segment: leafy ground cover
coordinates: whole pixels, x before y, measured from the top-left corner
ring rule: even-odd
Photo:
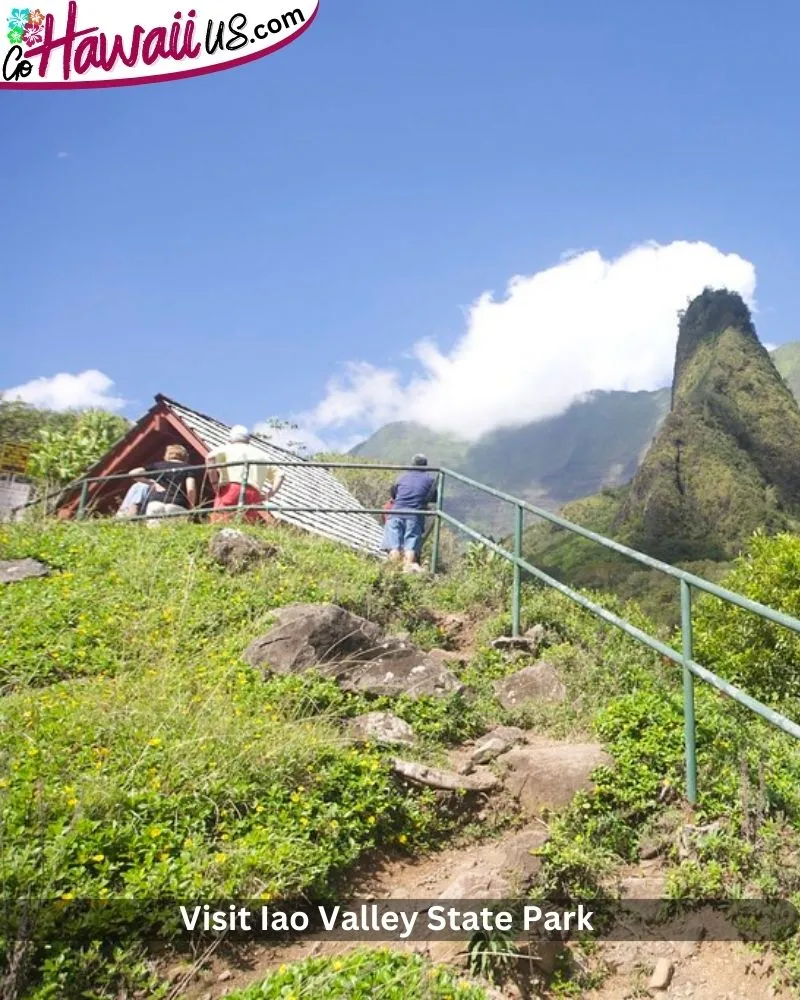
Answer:
[[[110,902],[119,899],[290,898],[332,893],[352,864],[374,849],[415,852],[441,843],[457,826],[425,793],[404,791],[391,779],[386,754],[373,747],[355,747],[344,737],[343,720],[365,710],[391,704],[344,694],[332,682],[313,676],[265,679],[242,662],[241,653],[250,640],[268,629],[272,610],[290,602],[331,600],[431,646],[448,642],[441,614],[467,611],[477,626],[474,653],[460,675],[475,693],[471,699],[396,699],[390,706],[422,736],[421,752],[432,759],[497,722],[519,723],[559,736],[598,734],[616,758],[615,773],[598,772],[594,793],[580,796],[552,828],[539,891],[587,895],[606,889],[604,878],[682,806],[683,734],[679,671],[626,636],[605,626],[559,595],[531,585],[524,590],[523,624],[543,623],[551,638],[547,654],[568,685],[564,705],[506,714],[492,697],[492,682],[517,668],[487,643],[508,630],[508,573],[494,561],[472,556],[437,581],[402,576],[331,544],[278,528],[267,534],[280,550],[274,560],[238,577],[210,563],[206,548],[213,528],[172,525],[157,532],[119,524],[14,525],[1,529],[2,557],[34,556],[53,566],[51,577],[6,587],[0,594],[0,619],[10,627],[0,655],[0,776],[1,874],[7,896],[55,900],[62,909],[45,908],[16,973],[16,996],[38,1000],[167,995],[145,945],[145,931],[166,933],[173,916],[154,905],[127,922]],[[742,713],[706,687],[697,694],[700,803],[696,822],[720,820],[718,831],[689,858],[674,857],[669,890],[676,896],[702,898],[714,893],[800,898],[797,872],[800,757],[791,739]],[[406,997],[479,999],[474,986],[429,977],[415,959],[364,953],[337,968],[320,962],[291,967],[243,996],[311,996],[322,977],[334,989],[368,989],[407,975]],[[797,650],[701,604],[698,609],[698,649],[703,661],[791,712],[790,689],[775,689],[781,655],[797,663]],[[733,572],[736,587],[796,614],[798,543],[790,538],[759,542]],[[66,916],[77,899],[110,900],[106,921],[96,916],[77,949]],[[636,607],[606,598],[606,605],[653,629]],[[785,968],[800,983],[797,948],[786,945]],[[3,942],[5,960],[13,959],[14,941]],[[773,666],[761,674],[765,650]]]
[[[404,955],[387,950],[365,950],[350,953],[338,959],[314,958],[281,968],[262,983],[231,995],[231,1000],[317,1000],[324,997],[328,1000],[406,1000],[410,997],[420,1000],[485,1000],[486,994],[481,987],[443,967],[430,966],[417,956]]]

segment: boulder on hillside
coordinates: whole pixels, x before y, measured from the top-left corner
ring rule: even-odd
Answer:
[[[541,860],[535,854],[549,838],[546,828],[525,829],[493,845],[489,843],[479,856],[467,861],[456,870],[451,881],[439,895],[440,899],[460,900],[489,899],[506,899],[527,889],[541,867]]]
[[[499,784],[498,779],[487,770],[483,774],[465,775],[432,767],[419,763],[409,762],[396,759],[392,762],[392,767],[395,774],[416,784],[442,791],[469,792],[487,792],[496,788]]]
[[[413,744],[415,737],[412,727],[406,722],[390,712],[371,712],[356,717],[352,719],[348,728],[350,734],[354,740],[364,742],[373,742],[383,744],[402,744],[409,745]]]
[[[398,638],[385,638],[379,626],[334,604],[298,604],[285,607],[278,612],[275,626],[265,635],[251,643],[243,655],[246,662],[269,673],[300,673],[310,669],[317,669],[336,680],[344,690],[377,696],[394,696],[405,694],[415,697],[426,695],[440,697],[463,691],[464,687],[447,667],[433,655],[425,653],[408,641]]]
[[[273,628],[263,636],[254,640],[244,653],[244,658],[251,666],[264,669],[268,673],[289,674],[302,672],[312,667],[329,663],[343,664],[354,661],[361,662],[374,658],[379,653],[382,640],[382,632],[379,626],[334,604],[293,604],[280,609],[277,614]]]
[[[504,785],[509,794],[516,798],[524,812],[531,817],[546,811],[562,809],[568,806],[577,792],[592,789],[591,774],[597,767],[613,767],[613,760],[599,744],[575,744],[564,742],[548,742],[512,749],[497,760],[504,770]]]
[[[506,711],[511,711],[524,707],[526,703],[560,703],[566,699],[566,689],[554,667],[545,661],[541,661],[517,672],[497,682],[494,687],[495,696]]]
[[[463,692],[466,688],[451,671],[435,658],[412,648],[405,651],[403,656],[391,654],[385,657],[381,657],[366,665],[351,665],[341,680],[341,686],[344,690],[381,697],[394,697],[404,694],[414,698],[425,696],[442,697]]]
[[[490,762],[516,745],[526,741],[526,736],[524,730],[514,727],[499,726],[488,733],[475,742],[474,749],[470,752],[469,759],[470,764],[484,764]]]
[[[209,554],[212,559],[233,573],[241,572],[277,554],[278,550],[276,546],[264,542],[235,529],[225,528],[215,534],[209,542]]]
[[[26,579],[39,578],[49,575],[51,569],[46,565],[32,558],[10,560],[0,560],[0,584],[18,582]]]

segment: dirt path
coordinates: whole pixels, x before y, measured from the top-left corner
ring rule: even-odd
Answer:
[[[593,967],[610,970],[601,987],[582,994],[588,1000],[624,1000],[654,996],[672,1000],[788,1000],[793,994],[772,988],[773,964],[771,956],[764,956],[736,941],[691,940],[678,942],[601,942],[591,960]],[[431,899],[440,897],[464,872],[486,873],[487,862],[523,834],[542,833],[542,824],[533,824],[494,840],[461,848],[451,848],[417,859],[383,860],[356,884],[353,896],[362,899]],[[251,944],[241,950],[221,949],[181,995],[188,1000],[216,1000],[260,980],[280,966],[312,956],[334,956],[363,946],[347,942],[302,942],[285,946]],[[626,898],[651,899],[660,897],[665,877],[658,860],[623,869],[618,874],[623,894]],[[463,943],[436,943],[431,954],[424,944],[399,942],[384,945],[403,952],[421,951],[436,960],[463,962]],[[667,990],[647,990],[649,978],[659,958],[668,962],[673,969]],[[510,985],[496,990],[494,996],[515,1000],[522,996],[517,986]]]

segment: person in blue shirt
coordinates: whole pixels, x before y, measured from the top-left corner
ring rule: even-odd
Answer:
[[[425,530],[425,517],[421,514],[390,514],[386,526],[386,534],[389,545],[389,558],[396,561],[403,560],[405,571],[420,572],[421,568],[419,562]],[[403,511],[422,511],[435,500],[437,485],[435,476],[427,470],[427,457],[418,453],[411,461],[415,468],[401,474],[391,488],[392,508]]]

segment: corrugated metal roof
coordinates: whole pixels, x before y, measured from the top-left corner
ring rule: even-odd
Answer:
[[[381,556],[382,528],[372,516],[366,513],[292,513],[274,509],[273,513],[276,518],[308,531],[375,555]],[[295,467],[284,469],[285,480],[275,500],[276,507],[328,507],[357,508],[362,506],[340,481],[326,470],[318,468],[303,469]],[[158,396],[172,413],[210,449],[226,444],[230,427],[213,418],[189,409],[166,397]],[[264,461],[302,461],[301,457],[254,434],[250,443],[264,454]]]

